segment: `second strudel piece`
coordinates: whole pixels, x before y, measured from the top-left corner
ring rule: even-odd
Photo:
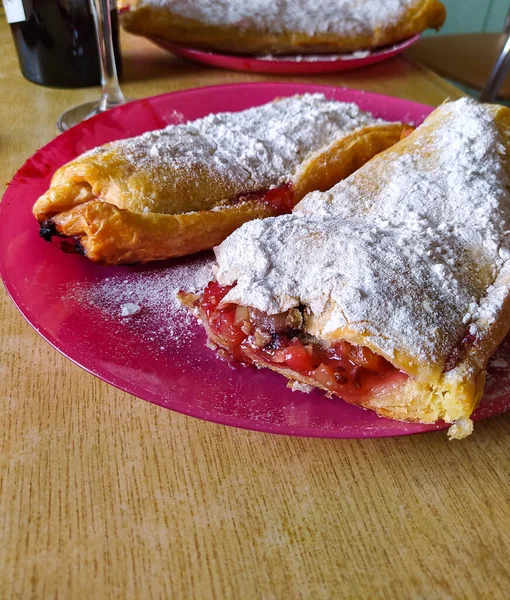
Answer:
[[[321,94],[307,94],[283,99],[240,112],[212,114],[204,118],[111,143],[88,152],[59,169],[53,177],[50,188],[35,204],[33,212],[41,224],[41,234],[48,239],[55,235],[74,238],[80,250],[91,260],[110,264],[144,262],[189,254],[214,247],[245,221],[289,212],[308,191],[327,189],[350,174],[376,154],[397,142],[405,126],[399,123],[390,123],[377,119],[354,104],[328,100]]]
[[[126,29],[132,33],[196,48],[240,54],[289,54],[344,53],[367,50],[397,43],[430,28],[440,29],[447,15],[444,6],[437,0],[193,0],[136,0],[123,20]]]
[[[438,108],[414,133],[374,159],[328,192],[308,194],[290,215],[247,223],[216,249],[218,264],[216,278],[199,298],[183,295],[182,300],[195,308],[203,320],[211,341],[229,352],[237,360],[273,369],[298,383],[318,387],[358,405],[397,420],[431,423],[441,420],[455,424],[450,430],[451,437],[462,437],[471,431],[470,416],[483,393],[486,363],[510,328],[510,109],[464,99]]]

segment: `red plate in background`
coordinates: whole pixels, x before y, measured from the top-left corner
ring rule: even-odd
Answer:
[[[275,57],[271,56],[263,57],[244,56],[224,54],[195,49],[174,44],[159,39],[149,38],[162,48],[187,59],[214,67],[237,71],[270,74],[310,74],[331,73],[360,68],[378,63],[398,55],[418,41],[421,35],[416,35],[395,45],[377,50],[341,55],[291,56]]]

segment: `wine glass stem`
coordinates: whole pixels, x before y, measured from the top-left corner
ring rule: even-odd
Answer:
[[[89,0],[92,13],[96,29],[101,71],[101,75],[102,95],[99,107],[99,111],[101,112],[118,105],[125,103],[125,99],[119,86],[113,45],[111,19],[110,4],[110,0]]]

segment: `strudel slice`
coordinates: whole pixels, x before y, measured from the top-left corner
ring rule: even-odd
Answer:
[[[472,430],[470,416],[483,392],[486,363],[510,328],[510,203],[509,186],[510,108],[479,104],[466,98],[441,106],[412,134],[378,156],[329,191],[309,193],[295,208],[293,214],[247,223],[216,248],[217,265],[216,278],[199,297],[182,296],[182,300],[195,308],[205,325],[211,341],[239,361],[273,369],[294,381],[314,386],[392,419],[432,423],[440,420],[456,424],[449,429],[451,437],[462,437]]]
[[[49,240],[54,235],[74,238],[79,250],[94,261],[112,264],[142,262],[189,254],[214,247],[247,220],[286,213],[309,191],[327,189],[350,174],[377,153],[397,142],[404,130],[403,124],[382,121],[361,110],[354,104],[328,100],[321,94],[305,94],[284,99],[240,112],[213,114],[189,123],[174,125],[136,137],[107,144],[86,153],[59,169],[53,177],[50,188],[35,204],[33,212],[41,224],[41,235]]]
[[[391,45],[430,28],[440,29],[445,19],[445,7],[437,0],[177,0],[136,0],[131,10],[124,17],[124,28],[133,33],[191,47],[242,54],[274,54],[345,53]]]

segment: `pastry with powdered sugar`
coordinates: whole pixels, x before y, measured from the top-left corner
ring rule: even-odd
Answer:
[[[433,423],[442,420],[451,424],[450,437],[464,437],[473,427],[469,417],[483,394],[486,364],[510,328],[510,200],[509,187],[510,109],[464,99],[438,107],[415,132],[373,159],[329,191],[309,193],[289,215],[246,223],[215,249],[217,264],[215,278],[200,296],[181,294],[181,301],[192,307],[203,321],[211,341],[242,363],[271,368],[292,380],[322,389],[349,402],[397,420]]]
[[[323,94],[305,94],[282,99],[239,112],[216,113],[187,123],[173,125],[132,138],[116,141],[87,152],[59,169],[53,176],[50,188],[35,204],[33,212],[41,224],[41,235],[48,240],[56,235],[73,239],[76,249],[94,261],[110,264],[145,262],[195,253],[216,246],[238,227],[251,219],[286,213],[309,191],[327,189],[350,174],[377,153],[397,142],[406,128],[400,123],[388,123],[360,110],[357,105],[328,99]]]
[[[181,45],[220,52],[254,55],[312,54],[323,53],[348,53],[379,48],[397,43],[430,28],[439,29],[445,20],[445,7],[437,0],[136,0],[124,17],[124,27],[132,33]]]

